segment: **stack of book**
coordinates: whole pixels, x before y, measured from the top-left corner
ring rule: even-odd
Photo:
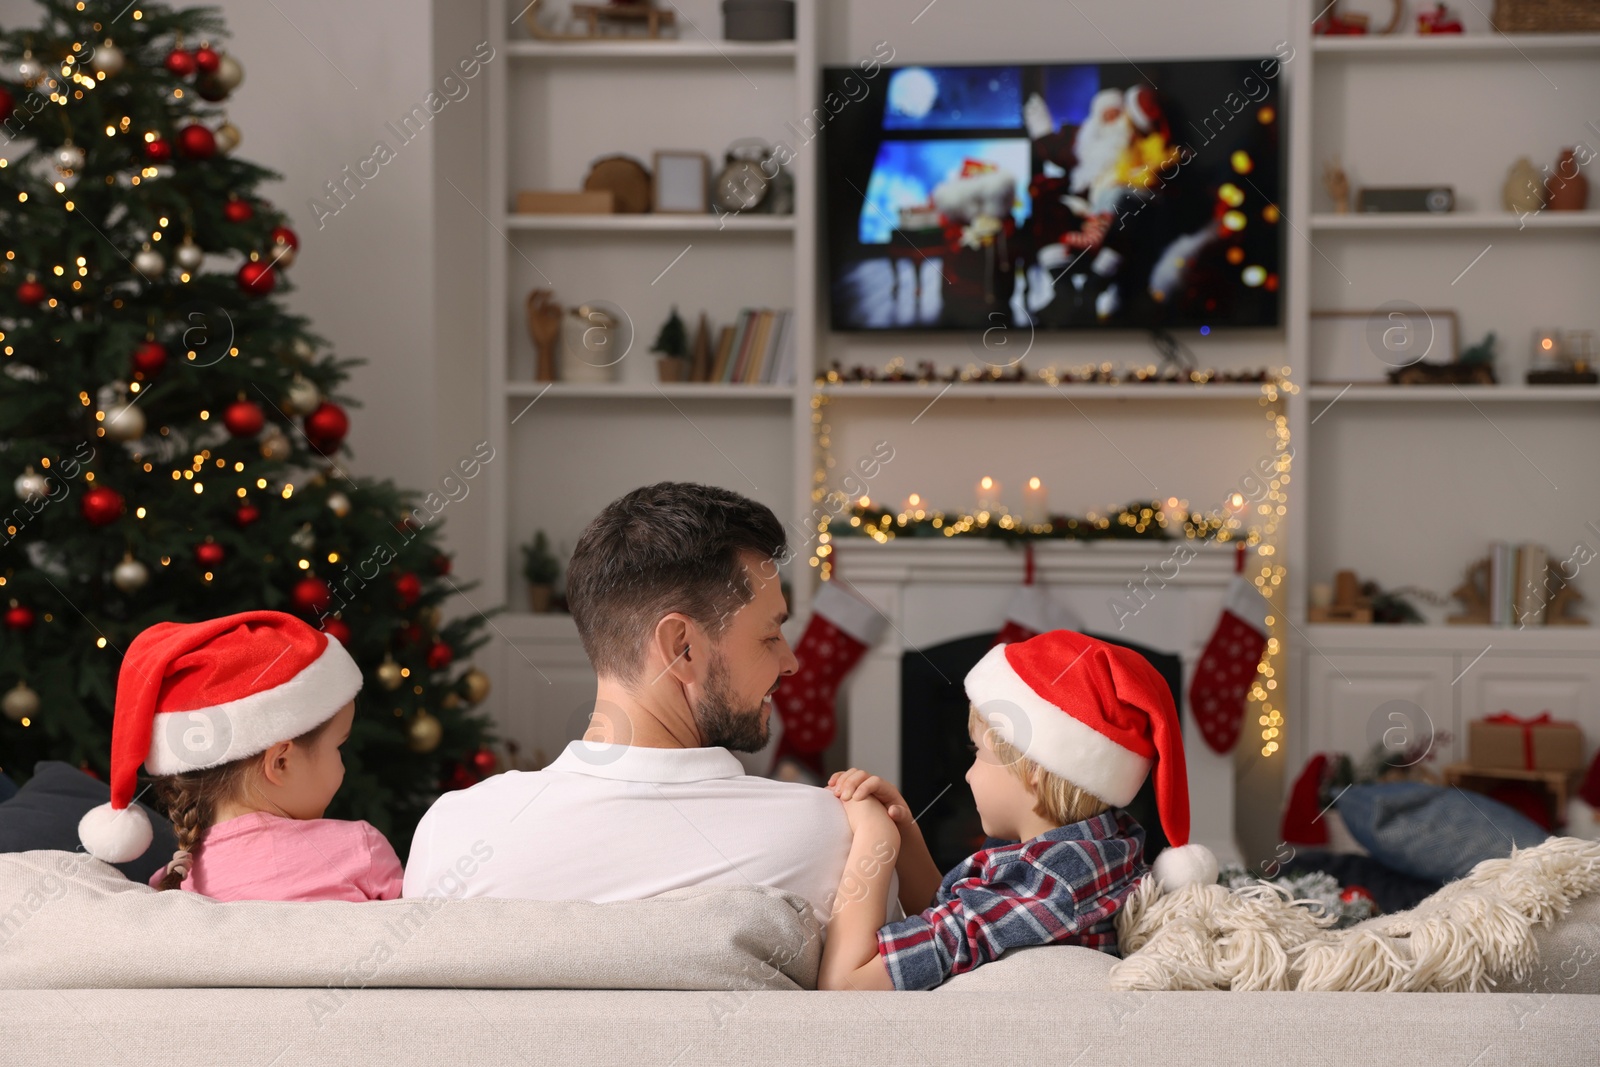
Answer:
[[[789,310],[747,309],[741,311],[735,324],[721,329],[715,350],[706,369],[694,368],[693,380],[731,384],[793,384],[795,380],[795,346],[793,313]]]
[[[1490,545],[1489,590],[1490,624],[1496,626],[1541,626],[1545,624],[1546,609],[1554,589],[1547,587],[1548,555],[1542,546],[1530,543],[1515,546],[1505,542],[1495,542]]]

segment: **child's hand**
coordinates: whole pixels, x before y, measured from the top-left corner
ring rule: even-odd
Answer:
[[[856,768],[841,772],[836,772],[829,778],[828,787],[848,806],[852,800],[864,797],[875,797],[882,805],[891,819],[900,827],[912,823],[912,815],[906,802],[898,790],[891,784],[877,776]]]
[[[845,802],[844,807],[850,830],[853,836],[858,836],[864,832],[880,835],[898,844],[899,838],[899,830],[897,824],[887,814],[883,806],[874,796],[863,797]]]

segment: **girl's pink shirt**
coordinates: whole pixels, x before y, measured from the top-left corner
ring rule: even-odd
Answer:
[[[404,871],[395,851],[384,836],[367,822],[322,819],[299,820],[256,811],[215,825],[206,830],[193,866],[180,888],[222,901],[251,900],[286,901],[362,901],[400,898]],[[149,883],[156,887],[165,873],[164,867],[153,875]]]

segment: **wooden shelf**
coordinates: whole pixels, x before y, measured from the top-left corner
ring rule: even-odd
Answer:
[[[1600,401],[1600,385],[1550,386],[1509,385],[1456,387],[1451,385],[1405,386],[1378,384],[1358,384],[1350,386],[1334,385],[1312,385],[1305,391],[1312,402],[1381,402],[1422,403],[1512,402],[1535,403]]]
[[[1427,651],[1463,651],[1473,655],[1489,650],[1487,654],[1537,652],[1568,653],[1600,650],[1600,628],[1589,626],[1492,627],[1480,625],[1418,624],[1362,624],[1302,623],[1310,647],[1305,650],[1314,656],[1318,648],[1324,652],[1355,651],[1405,656]]]
[[[507,382],[504,389],[507,398],[579,399],[710,400],[789,400],[795,396],[795,386],[766,384],[737,385],[721,383],[674,383],[644,384],[626,383],[602,384],[523,381]]]
[[[1256,399],[1263,395],[1260,385],[1253,383],[1177,384],[1101,384],[1073,383],[1054,387],[1044,384],[1019,384],[988,382],[966,383],[848,382],[818,386],[817,391],[834,398],[913,398],[931,401],[935,399],[1005,399],[1172,400],[1227,400]]]
[[[727,216],[690,214],[557,214],[539,215],[508,213],[504,218],[505,229],[532,232],[559,231],[637,233],[775,233],[792,234],[796,228],[793,215],[768,215],[744,214]]]
[[[603,39],[588,41],[556,41],[524,40],[507,42],[507,51],[513,58],[544,60],[635,61],[680,60],[694,61],[781,60],[792,63],[797,55],[795,41],[759,42],[712,40],[696,37],[671,40],[644,40]]]
[[[1314,231],[1395,231],[1399,232],[1434,231],[1575,230],[1600,228],[1600,211],[1543,211],[1523,217],[1511,212],[1413,213],[1354,213],[1344,214],[1322,213],[1311,215],[1311,226]]]
[[[1420,56],[1504,55],[1517,58],[1527,54],[1578,53],[1600,50],[1600,34],[1584,33],[1543,33],[1509,34],[1496,32],[1475,34],[1314,36],[1312,50],[1318,54],[1373,58],[1413,58]]]

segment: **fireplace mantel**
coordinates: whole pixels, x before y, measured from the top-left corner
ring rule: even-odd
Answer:
[[[850,763],[900,780],[900,664],[903,653],[967,635],[1000,629],[1007,602],[1024,577],[1024,553],[1020,547],[978,540],[913,540],[908,538],[882,543],[842,538],[833,542],[833,558],[839,582],[874,605],[890,622],[884,636],[849,679],[844,698]],[[1187,541],[1125,542],[1042,542],[1035,545],[1036,578],[1086,631],[1119,637],[1181,656],[1186,683],[1215,624],[1234,565],[1234,546]],[[1186,713],[1185,740],[1190,782],[1193,839],[1208,845],[1224,861],[1240,856],[1234,833],[1234,758],[1212,753]]]

